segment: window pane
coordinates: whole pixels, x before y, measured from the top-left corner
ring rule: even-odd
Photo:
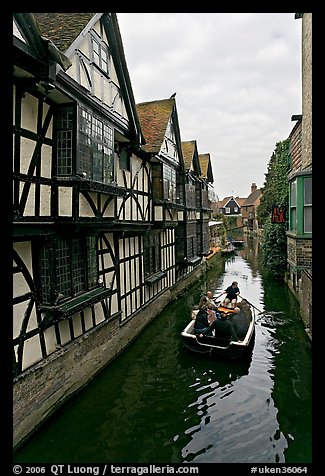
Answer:
[[[309,177],[304,179],[304,204],[307,205],[311,205],[312,203],[312,179]]]
[[[312,231],[312,207],[305,207],[304,210],[304,233],[311,233]]]
[[[96,286],[97,286],[98,282],[97,259],[97,240],[95,236],[90,236],[92,237],[87,237],[87,244],[88,266],[88,288],[90,289]]]
[[[297,231],[296,216],[296,210],[295,208],[291,208],[290,211],[290,230],[293,231]]]
[[[72,242],[72,248],[71,246],[72,252],[72,294],[75,295],[79,293],[85,289],[84,268],[83,252],[80,239],[73,239]]]
[[[84,177],[90,179],[92,176],[91,170],[92,154],[91,140],[90,137],[86,136],[85,134],[81,133],[79,137],[79,167],[78,169],[81,174],[85,172],[88,176]]]
[[[58,131],[57,136],[57,175],[70,175],[72,171],[72,131]]]
[[[103,169],[102,171],[103,163],[103,156],[102,151],[99,144],[97,144],[97,148],[95,149],[94,147],[93,152],[93,180],[96,181],[102,182],[103,174]]]
[[[295,207],[296,205],[296,180],[294,180],[290,185],[290,194],[291,206]]]
[[[56,287],[56,291],[63,294],[64,298],[69,297],[71,293],[70,288],[71,277],[70,274],[70,252],[67,240],[58,240],[56,249],[55,258]]]
[[[114,156],[112,150],[111,150],[104,146],[103,156],[103,160],[104,164],[103,165],[104,169],[103,171],[104,177],[103,181],[108,184],[113,182],[113,158]]]

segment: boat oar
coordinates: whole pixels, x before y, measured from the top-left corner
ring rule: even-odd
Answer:
[[[263,313],[263,311],[261,311],[255,306],[245,298],[239,295],[239,297],[243,300],[244,300],[250,305],[254,308],[260,313]]]
[[[213,296],[214,301],[215,300],[222,296],[223,292],[217,296]]]

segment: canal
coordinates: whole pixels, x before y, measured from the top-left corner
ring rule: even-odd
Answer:
[[[205,277],[168,306],[128,349],[103,371],[84,389],[62,406],[14,455],[14,463],[145,463],[310,463],[312,459],[312,388],[311,345],[299,316],[299,307],[286,286],[276,281],[261,269],[259,262],[259,243],[246,238],[246,246],[232,257],[215,259]],[[257,315],[255,344],[250,358],[244,362],[214,360],[210,357],[193,355],[184,349],[180,334],[190,317],[191,307],[198,302],[202,293],[209,289],[218,294],[233,281],[237,281],[242,295],[261,312]]]

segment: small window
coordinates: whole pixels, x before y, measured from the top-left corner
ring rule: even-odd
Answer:
[[[57,302],[72,298],[82,293],[94,288],[98,285],[97,246],[97,241],[95,236],[89,236],[80,238],[52,238],[46,241],[41,248],[40,253],[40,276],[42,297],[41,298],[43,304],[57,304]]]
[[[293,180],[290,184],[290,210],[289,223],[289,227],[291,231],[297,231],[297,220],[296,213],[297,193],[297,184],[296,180]]]
[[[159,233],[150,233],[144,237],[144,263],[145,277],[155,274],[161,270],[161,252],[160,237]]]
[[[107,46],[102,42],[98,39],[95,39],[93,36],[92,41],[92,49],[93,62],[97,65],[99,69],[108,75],[109,73],[109,56],[107,48]]]
[[[303,213],[304,219],[304,233],[311,233],[312,231],[312,181],[311,177],[306,177],[304,180],[304,209]]]
[[[56,143],[57,165],[57,175],[72,175],[73,142],[74,118],[74,111],[72,107],[62,107],[59,111],[55,118],[56,134]]]

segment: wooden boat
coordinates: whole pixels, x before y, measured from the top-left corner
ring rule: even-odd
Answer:
[[[198,354],[204,354],[231,359],[240,359],[249,356],[253,348],[255,339],[255,311],[245,299],[242,299],[239,305],[241,310],[237,313],[232,309],[223,306],[221,302],[216,302],[218,312],[223,312],[227,314],[227,318],[231,321],[238,337],[241,341],[231,341],[231,340],[213,336],[206,336],[200,337],[194,333],[194,327],[195,319],[198,309],[192,309],[192,319],[181,333],[184,345],[186,349]]]
[[[236,249],[232,242],[228,241],[229,242],[226,242],[225,246],[221,248],[221,255],[229,255],[233,253]]]
[[[245,243],[244,240],[232,240],[232,242],[236,249],[237,248],[241,248],[243,247]]]

